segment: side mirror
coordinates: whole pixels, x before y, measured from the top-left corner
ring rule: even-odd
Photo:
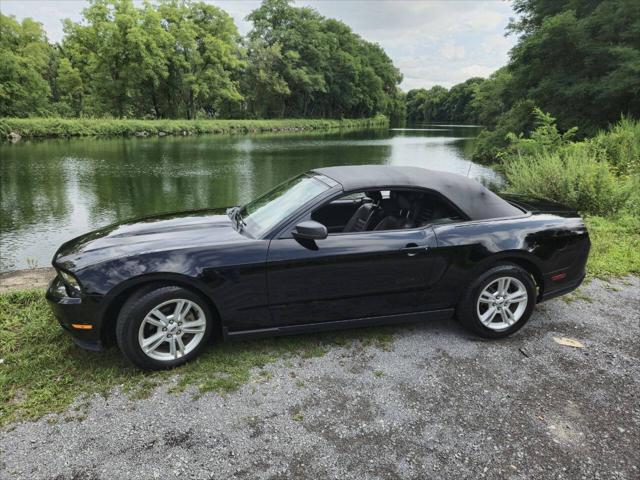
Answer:
[[[294,230],[292,233],[295,239],[315,240],[321,240],[326,238],[328,234],[326,226],[316,221],[311,220],[300,223],[296,225]]]

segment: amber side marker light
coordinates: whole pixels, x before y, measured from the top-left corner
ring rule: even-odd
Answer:
[[[85,324],[71,324],[72,327],[76,329],[87,330],[89,330],[93,328],[93,325]]]
[[[556,281],[564,279],[566,277],[566,273],[562,272],[564,273],[560,273],[553,276],[551,278],[552,281]]]

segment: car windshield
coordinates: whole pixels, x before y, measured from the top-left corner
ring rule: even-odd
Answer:
[[[320,180],[320,175],[308,174],[303,174],[282,184],[260,197],[246,204],[239,212],[239,220],[249,234],[255,238],[259,238],[291,214],[297,209],[330,188],[329,184]]]

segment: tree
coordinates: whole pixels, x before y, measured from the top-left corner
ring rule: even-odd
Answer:
[[[62,57],[58,63],[55,76],[56,94],[55,94],[58,112],[66,116],[81,116],[83,112],[83,82],[79,71],[73,67],[69,59]]]
[[[518,43],[513,50],[509,67],[512,76],[513,88],[518,98],[526,98],[558,118],[558,124],[563,130],[579,124],[582,134],[588,134],[618,120],[621,114],[640,116],[640,3],[633,0],[576,0],[559,2],[552,0],[517,0],[513,6],[521,18],[510,25],[510,31],[520,35]]]
[[[249,35],[247,92],[260,92],[263,98],[251,101],[256,116],[274,115],[278,116],[351,117],[369,116],[378,113],[389,114],[393,108],[397,111],[397,86],[401,79],[400,74],[384,51],[377,45],[365,41],[357,35],[345,24],[333,19],[327,19],[311,8],[295,8],[286,0],[266,0],[247,17],[254,25]]]
[[[76,23],[66,20],[64,26],[66,36],[62,48],[74,67],[82,72],[83,80],[88,89],[87,94],[91,100],[91,113],[104,115],[108,114],[120,117],[137,115],[142,117],[148,110],[133,100],[140,95],[140,87],[154,77],[165,75],[163,50],[158,47],[158,32],[150,28],[142,14],[134,5],[132,0],[93,0],[89,7],[83,11],[84,23]]]
[[[291,94],[289,87],[282,75],[284,68],[284,60],[279,42],[269,45],[260,39],[250,41],[246,54],[250,60],[244,73],[243,89],[248,103],[247,109],[252,117],[271,117],[280,114],[283,100]]]
[[[161,88],[165,102],[168,116],[194,118],[199,115],[210,117],[218,116],[231,109],[244,98],[239,91],[237,75],[243,65],[239,48],[239,35],[231,17],[221,9],[203,2],[194,2],[179,0],[164,0],[159,4],[158,11],[163,27],[168,35],[167,69],[168,74]]]
[[[184,0],[162,0],[158,5],[146,3],[137,9],[131,0],[93,0],[89,7],[83,11],[84,23],[65,22],[65,37],[62,48],[73,67],[80,71],[88,101],[90,113],[101,115],[153,117],[179,117],[194,118],[199,115],[210,117],[218,116],[233,108],[242,100],[237,74],[241,67],[238,32],[230,16],[216,6]]]
[[[474,91],[470,104],[476,115],[478,123],[487,127],[493,127],[503,114],[507,112],[510,107],[510,100],[508,97],[508,90],[511,80],[511,75],[505,66],[495,72],[482,82],[475,84]]]
[[[477,123],[479,114],[473,101],[477,88],[486,81],[478,77],[472,77],[464,82],[453,86],[448,92],[447,97],[444,103],[444,108],[446,120],[458,123]]]
[[[53,112],[65,116],[99,116],[161,118],[238,117],[362,117],[385,113],[400,122],[404,115],[404,96],[397,87],[402,77],[382,48],[359,37],[344,23],[324,17],[311,8],[295,8],[286,0],[266,0],[248,16],[255,26],[243,41],[231,17],[221,9],[203,1],[185,0],[160,0],[138,4],[131,0],[90,0],[80,22],[64,21],[65,36],[59,45],[50,47],[39,24],[27,19],[20,24],[10,17],[2,16],[2,54],[0,96],[3,100],[1,115],[33,115]]]
[[[0,116],[12,116],[23,117],[33,115],[46,115],[49,110],[49,103],[50,87],[46,77],[48,70],[51,49],[41,24],[28,18],[19,23],[13,17],[0,14],[0,55],[2,59],[0,63]]]

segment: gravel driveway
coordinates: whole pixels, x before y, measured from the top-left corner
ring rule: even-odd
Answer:
[[[227,396],[209,393],[195,399],[193,393],[171,394],[160,388],[150,398],[135,401],[120,393],[94,398],[83,420],[69,420],[63,415],[20,424],[0,434],[0,478],[36,479],[134,479],[327,478],[501,478],[639,479],[640,471],[640,279],[631,277],[608,284],[597,280],[583,287],[573,301],[555,300],[539,306],[530,323],[514,337],[501,341],[482,341],[466,333],[454,322],[434,322],[398,328],[389,351],[355,342],[346,347],[336,347],[321,358],[283,360],[257,371],[249,384]],[[582,342],[584,349],[558,345],[552,337],[568,337]]]

